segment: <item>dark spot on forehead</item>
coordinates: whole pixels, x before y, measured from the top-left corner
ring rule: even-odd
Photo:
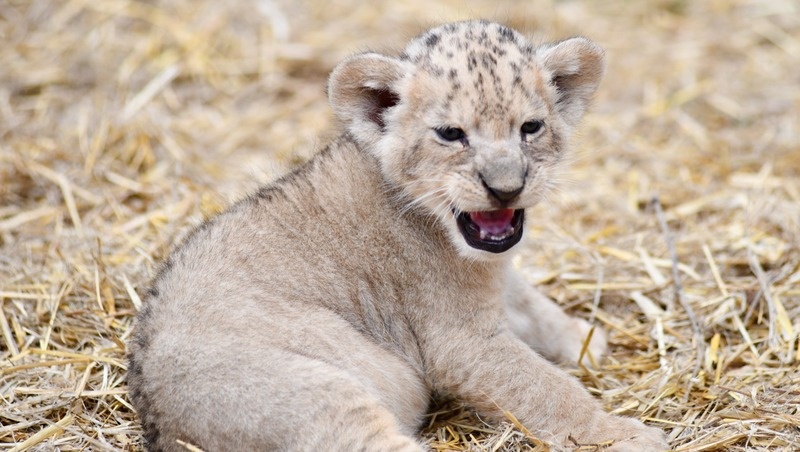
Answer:
[[[474,87],[478,92],[483,93],[484,91],[484,82],[483,73],[479,72],[478,75],[473,84]]]
[[[479,38],[478,42],[482,44],[486,44],[488,42],[489,38],[488,33],[486,29],[482,29]]]
[[[495,57],[488,53],[484,53],[482,56],[481,61],[483,67],[487,70],[491,70],[497,65],[497,61]]]
[[[504,26],[500,25],[498,25],[498,29],[500,36],[500,40],[501,42],[505,42],[514,40],[514,32],[510,29]]]
[[[474,70],[477,66],[478,62],[476,53],[472,50],[467,56],[467,67],[470,72]]]
[[[436,33],[431,33],[424,41],[427,47],[432,47],[439,43],[440,39],[440,35]]]

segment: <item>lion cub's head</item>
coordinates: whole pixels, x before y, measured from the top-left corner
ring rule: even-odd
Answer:
[[[526,209],[539,201],[551,182],[553,168],[561,161],[569,133],[579,121],[605,70],[603,50],[587,39],[577,38],[535,47],[520,34],[502,25],[481,21],[467,21],[436,27],[411,41],[399,58],[372,53],[359,54],[340,63],[331,74],[328,90],[332,108],[356,141],[380,160],[385,180],[401,188],[412,208],[424,209],[438,218],[450,232],[451,240],[464,255],[480,258],[507,251],[521,240]]]

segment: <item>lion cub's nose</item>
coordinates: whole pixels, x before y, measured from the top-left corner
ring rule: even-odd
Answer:
[[[498,200],[504,203],[508,203],[516,198],[522,191],[524,187],[524,182],[515,188],[500,188],[494,187],[490,185],[483,179],[482,180],[483,184],[489,193]]]
[[[504,204],[508,204],[518,197],[523,190],[527,176],[527,165],[521,152],[512,150],[499,150],[493,149],[478,166],[478,176],[491,197]]]

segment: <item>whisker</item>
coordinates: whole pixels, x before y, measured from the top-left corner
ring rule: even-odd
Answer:
[[[410,204],[415,204],[419,205],[431,198],[444,194],[448,190],[444,187],[435,190],[427,193],[419,197],[410,199],[408,202]]]

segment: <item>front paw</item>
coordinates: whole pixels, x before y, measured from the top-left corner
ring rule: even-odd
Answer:
[[[572,318],[572,327],[566,331],[562,343],[560,360],[574,363],[578,362],[585,343],[593,326],[583,319],[576,318]],[[602,356],[604,356],[607,350],[607,341],[605,331],[599,327],[595,327],[593,332],[586,352],[581,361],[584,365],[592,365],[592,360],[588,357],[589,353],[594,360],[599,361]]]
[[[596,444],[601,444],[605,446],[602,450],[613,452],[659,452],[669,450],[669,446],[665,434],[661,429],[647,426],[636,419],[610,416],[611,419],[603,429],[595,434]]]
[[[659,452],[669,450],[669,446],[666,439],[664,432],[659,429],[651,427],[646,427],[646,430],[641,430],[634,436],[616,441],[606,450],[610,452]]]

